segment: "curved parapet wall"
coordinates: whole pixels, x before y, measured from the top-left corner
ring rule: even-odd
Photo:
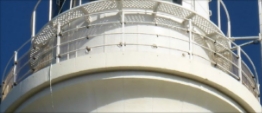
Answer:
[[[104,111],[119,112],[151,111],[153,112],[164,111],[177,112],[181,111],[218,112],[261,112],[261,107],[258,101],[251,92],[240,83],[225,73],[219,70],[197,61],[171,55],[152,53],[131,52],[127,53],[123,52],[116,52],[114,53],[103,53],[84,56],[62,62],[43,69],[35,73],[23,81],[14,88],[2,103],[1,108],[2,112],[29,112],[46,111],[61,112],[67,110],[72,112],[81,111],[100,112]],[[131,110],[128,106],[133,106]]]
[[[207,19],[201,16],[197,13],[172,3],[152,0],[124,0],[120,1],[110,0],[97,1],[74,8],[59,15],[53,19],[33,38],[31,50],[18,60],[18,66],[10,71],[4,80],[2,90],[3,94],[2,99],[4,100],[12,88],[14,83],[19,85],[26,78],[31,75],[40,71],[46,67],[56,64],[58,65],[69,60],[82,56],[87,56],[105,53],[116,53],[120,52],[127,53],[133,52],[144,53],[152,53],[183,58],[193,60],[210,67],[219,69],[222,73],[227,74],[229,78],[233,77],[235,81],[239,81],[245,85],[255,97],[253,98],[259,98],[257,80],[253,73],[245,63],[241,60],[241,56],[244,56],[240,50],[238,52],[231,50],[230,45],[231,41],[212,23]],[[113,58],[109,60],[118,60]]]
[[[100,1],[98,0],[53,0],[52,3],[53,3],[52,10],[53,17],[54,17],[68,10],[70,10],[70,9],[81,5],[84,4],[95,1]],[[182,0],[161,0],[164,1],[172,2],[174,3],[182,5],[180,4],[182,4]],[[188,4],[188,3],[186,0],[187,5],[185,6],[188,6]],[[189,5],[190,8],[189,9],[191,8]]]

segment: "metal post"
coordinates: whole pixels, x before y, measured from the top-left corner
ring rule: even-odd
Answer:
[[[217,14],[218,18],[217,16],[218,20],[218,25],[219,29],[221,29],[221,25],[220,12],[220,0],[217,0]]]
[[[227,31],[228,35],[227,33],[229,39],[230,37],[231,39],[231,23],[232,22],[228,21],[228,33]]]
[[[258,98],[259,102],[261,102],[260,97],[260,84],[257,84],[258,92]],[[258,78],[257,77],[257,79],[258,79]]]
[[[242,64],[241,51],[241,47],[239,46],[237,46],[238,62],[238,72],[240,80],[241,84],[242,82]]]
[[[16,84],[16,80],[17,74],[16,69],[17,71],[17,54],[18,56],[17,51],[14,51],[14,62],[13,75],[13,82],[15,86]]]
[[[259,9],[259,19],[260,31],[260,35],[262,32],[262,0],[258,0],[258,3],[259,7],[258,5]]]
[[[193,56],[192,55],[192,45],[193,47],[192,42],[192,21],[193,20],[189,19],[189,56],[190,60],[191,60]]]
[[[262,32],[260,33],[259,33],[260,47],[260,58],[262,58]],[[258,81],[257,79],[258,83],[257,82],[258,89],[259,101],[260,103],[260,84],[258,80],[260,79],[258,78],[257,77]],[[260,59],[261,61],[261,65],[262,63],[262,59]],[[260,8],[262,9],[261,6]],[[262,5],[262,2],[261,3]],[[261,12],[262,12],[262,11],[261,10]],[[261,18],[262,20],[262,17]],[[262,22],[262,21],[261,20],[261,22]]]
[[[222,5],[225,11],[227,18],[228,29],[226,30],[228,30],[227,33],[227,34],[230,39],[231,35],[231,22],[229,13],[224,2],[221,0],[220,2]],[[221,26],[220,24],[220,28],[221,30]],[[219,13],[219,15],[220,15],[220,14]],[[219,18],[220,20],[220,17]],[[221,22],[220,23],[221,25]]]
[[[49,22],[51,20],[52,16],[52,1],[54,0],[49,0]]]
[[[82,0],[79,0],[79,6],[82,5]]]
[[[125,44],[124,43],[125,39],[124,41],[125,33],[125,14],[123,10],[122,11],[122,17],[121,15],[122,19],[121,17],[122,25],[122,43],[121,41],[123,47]],[[122,51],[124,49],[122,46]]]
[[[70,0],[70,10],[72,8],[73,4],[73,2],[72,4],[73,0]]]
[[[32,26],[31,38],[32,37],[36,36],[35,35],[35,23],[36,15],[36,11],[34,9],[33,13]]]
[[[262,0],[258,0],[258,4],[259,16],[259,23],[260,31],[259,36],[260,38],[259,37],[260,41],[260,45],[261,59],[261,66],[262,64]],[[258,83],[259,100],[260,100],[260,86]],[[259,79],[258,77],[257,79]]]
[[[59,63],[60,61],[60,45],[61,31],[61,27],[59,22],[58,21],[57,30],[57,39],[56,52],[56,63]]]
[[[31,26],[32,24],[31,29],[32,27],[31,31],[32,29],[31,33],[31,37],[34,37],[35,35],[36,21],[36,10],[38,6],[41,1],[42,0],[38,0],[38,1],[34,8],[32,16],[32,20],[31,23],[32,21]]]

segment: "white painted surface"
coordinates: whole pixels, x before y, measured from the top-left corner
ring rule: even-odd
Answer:
[[[168,112],[190,112],[194,111],[203,112],[257,112],[262,110],[259,103],[252,93],[236,80],[232,78],[227,74],[211,66],[209,61],[196,57],[189,61],[186,52],[176,51],[169,49],[162,48],[152,49],[152,45],[163,46],[188,51],[189,43],[177,40],[179,39],[188,40],[188,37],[177,31],[162,27],[149,25],[134,25],[125,27],[125,37],[121,34],[113,34],[123,32],[121,28],[117,28],[109,30],[101,27],[95,28],[95,34],[102,34],[82,43],[79,48],[84,48],[87,46],[95,47],[89,52],[87,52],[88,55],[76,58],[67,55],[63,62],[54,65],[51,70],[51,75],[49,75],[49,67],[41,70],[26,79],[13,89],[3,102],[0,109],[7,112],[14,111],[19,112],[62,111],[71,112],[75,111],[106,112]],[[208,0],[195,2],[196,12],[209,19],[208,8]],[[207,53],[198,46],[195,46],[193,51],[209,60]],[[92,74],[91,73],[107,71],[119,71],[122,70],[140,70],[140,72],[131,71],[127,72]],[[118,44],[124,40],[125,43],[132,44],[123,48],[116,46],[98,46],[103,45]],[[102,15],[90,17],[94,24],[97,20],[102,21],[105,15]],[[49,91],[49,83],[51,79],[54,83],[52,97]],[[137,16],[142,18],[142,20],[152,20],[153,16],[144,16]],[[107,20],[113,21],[119,15],[111,14],[116,15]],[[152,35],[152,32],[158,34],[167,36],[162,36]],[[144,71],[153,71],[158,73],[149,73]],[[102,33],[108,33],[111,35],[106,35]],[[61,47],[61,51],[66,48]],[[136,34],[127,34],[131,32]],[[67,82],[65,80],[70,78]]]
[[[179,76],[189,78],[194,81],[198,81],[216,89],[221,93],[227,95],[229,98],[222,100],[226,103],[239,103],[242,108],[235,107],[238,109],[243,109],[249,112],[257,112],[261,111],[261,107],[258,101],[254,96],[248,89],[233,78],[223,72],[208,65],[197,62],[199,61],[190,60],[186,58],[160,54],[150,53],[133,52],[125,53],[121,52],[117,53],[104,53],[100,54],[88,55],[65,61],[58,64],[53,65],[51,72],[51,77],[53,84],[58,83],[63,84],[63,80],[67,79],[81,75],[86,75],[89,73],[100,72],[112,70],[133,70],[150,71],[164,73],[170,73],[169,76]],[[47,67],[24,80],[16,87],[12,90],[3,102],[1,106],[1,111],[11,111],[15,110],[26,101],[22,99],[27,99],[38,92],[42,91],[43,88],[49,88],[49,68]],[[90,80],[94,79],[98,80],[97,76],[90,76]],[[152,77],[156,80],[164,79],[163,77]],[[216,96],[218,92],[209,92]],[[171,79],[167,81],[180,81],[175,79]],[[194,85],[194,82],[186,82],[189,84]],[[137,76],[135,77],[143,79],[144,77]],[[77,89],[73,88],[72,92]],[[230,104],[233,106],[237,106],[238,105]],[[121,78],[122,74],[121,76],[115,76]],[[63,101],[68,101],[66,100],[60,100]],[[75,82],[70,82],[73,84]],[[232,99],[233,101],[229,101]]]
[[[206,18],[206,19],[210,19],[210,17],[209,10],[210,12],[209,5],[209,1],[211,0],[183,0],[182,6],[186,8],[194,11],[200,15]]]
[[[244,112],[242,108],[239,105],[229,98],[216,90],[206,85],[187,79],[170,75],[150,72],[130,71],[120,71],[116,72],[111,72],[85,75],[56,84],[51,88],[53,89],[52,98],[48,87],[31,97],[18,108],[15,112]]]

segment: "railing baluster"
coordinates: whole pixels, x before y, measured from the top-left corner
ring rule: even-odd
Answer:
[[[14,51],[14,63],[13,76],[13,81],[14,85],[13,83],[14,87],[16,84],[17,71],[16,73],[17,70],[17,62],[18,64],[17,59],[17,55],[18,55],[17,51]]]
[[[49,22],[51,20],[52,16],[52,1],[54,0],[49,0]]]
[[[79,0],[79,6],[82,5],[82,0]]]
[[[193,47],[192,42],[192,21],[193,20],[189,19],[189,57],[191,61],[193,56],[192,55],[192,45]]]
[[[242,64],[241,51],[241,47],[239,46],[237,46],[238,62],[238,73],[240,80],[241,84],[243,83],[242,80],[243,82],[242,73]]]
[[[59,63],[60,61],[60,43],[61,33],[61,29],[60,22],[58,22],[57,29],[57,38],[56,51],[56,63]]]

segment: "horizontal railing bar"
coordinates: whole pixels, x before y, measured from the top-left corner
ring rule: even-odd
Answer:
[[[75,19],[84,18],[96,15],[108,13],[114,13],[125,12],[125,15],[132,14],[139,14],[150,15],[154,14],[162,18],[167,19],[174,20],[174,18],[186,20],[190,20],[188,18],[184,18],[177,16],[172,15],[168,12],[162,12],[150,10],[142,10],[143,8],[139,8],[140,10],[134,10],[130,9],[126,10],[111,9],[110,11],[103,11],[91,13],[86,14],[76,18],[69,20],[63,23],[69,23]],[[231,66],[236,66],[234,67],[241,70],[241,71],[247,79],[249,84],[251,85],[255,82],[259,83],[256,69],[254,66],[254,64],[248,55],[241,49],[243,55],[247,57],[248,61],[250,62],[255,73],[255,78],[254,74],[246,64],[243,60],[242,63],[246,66],[247,70],[240,69],[236,64],[217,51],[212,50],[212,48],[202,45],[194,41],[193,44],[202,48],[212,53],[215,53],[225,61],[229,62]],[[166,26],[170,28],[186,31],[189,30],[185,27],[178,26],[162,23],[157,22],[153,22],[125,21],[123,22],[121,20],[113,22],[109,22],[90,24],[86,26],[77,27],[69,30],[65,30],[62,34],[64,34],[71,31],[78,30],[83,28],[87,28],[106,25],[111,24],[150,24],[160,26]],[[208,35],[207,32],[215,33],[215,35],[220,37],[224,39],[224,41],[229,42],[233,45],[237,46],[232,40],[232,38],[224,36],[223,32],[219,29],[213,23],[206,20],[208,23],[207,25],[201,24],[197,24],[193,20],[194,27],[204,32]],[[214,42],[222,48],[226,50],[236,57],[240,57],[236,53],[229,49],[232,48],[227,47],[208,36],[203,35],[198,33],[194,31],[189,31],[195,34],[193,35],[198,35],[204,40],[206,39],[212,42]],[[189,53],[189,51],[165,46],[161,45],[130,43],[120,42],[126,45],[155,46],[161,48],[165,48],[173,50],[176,50],[184,52]],[[85,36],[75,39],[71,40],[61,43],[60,47],[61,46],[69,43],[75,41],[85,38],[89,38],[99,36],[107,35],[122,34],[122,33],[114,33],[90,35]],[[58,16],[43,27],[41,31],[36,36],[36,37],[41,35],[43,29],[45,29],[47,25],[52,25],[56,26],[56,20],[57,22],[64,19],[63,15],[67,14],[69,12],[67,11]],[[172,36],[158,34],[142,33],[123,33],[126,34],[137,34],[154,35],[167,37],[188,42],[188,40],[183,39]],[[39,69],[46,67],[45,64],[47,62],[52,62],[53,59],[56,58],[53,54],[50,58],[46,58],[49,60],[45,60],[39,63],[35,66],[40,68]],[[14,77],[14,75],[6,74],[7,68],[11,61],[12,57],[6,65],[4,73],[2,78],[4,78],[10,82],[10,78]],[[53,46],[37,55],[41,58],[45,53],[52,51],[52,53],[57,46]],[[221,68],[227,72],[235,78],[239,79],[240,78],[229,70],[217,63],[217,65]],[[86,50],[86,48],[76,48],[75,50],[71,50],[59,55],[68,55],[73,52],[76,52],[80,50]],[[192,53],[193,56],[197,56],[210,62],[216,64],[212,58],[208,59],[203,56],[199,55],[195,53]],[[121,45],[119,44],[105,44],[103,45],[96,45],[88,48],[95,48],[108,46]],[[18,75],[21,70],[29,63],[30,63],[30,59],[17,69]],[[19,58],[19,62],[21,60],[31,51],[29,50]],[[30,70],[17,79],[20,81],[24,79],[23,77],[28,74]],[[83,10],[81,8],[86,7],[83,5],[69,11],[79,10]],[[32,39],[30,39],[21,46],[18,50],[22,49]],[[183,11],[188,11],[204,19],[201,15],[197,15],[196,13],[186,9],[183,9]],[[256,81],[253,82],[250,78],[249,74],[245,73],[250,73],[252,77],[254,77]],[[14,69],[12,67],[9,73]],[[211,30],[206,30],[204,29],[213,29]],[[166,16],[174,17],[170,18]],[[215,44],[214,47],[218,47]],[[175,7],[180,7],[179,5]],[[155,1],[158,2],[160,1]],[[43,66],[45,67],[40,67]]]

